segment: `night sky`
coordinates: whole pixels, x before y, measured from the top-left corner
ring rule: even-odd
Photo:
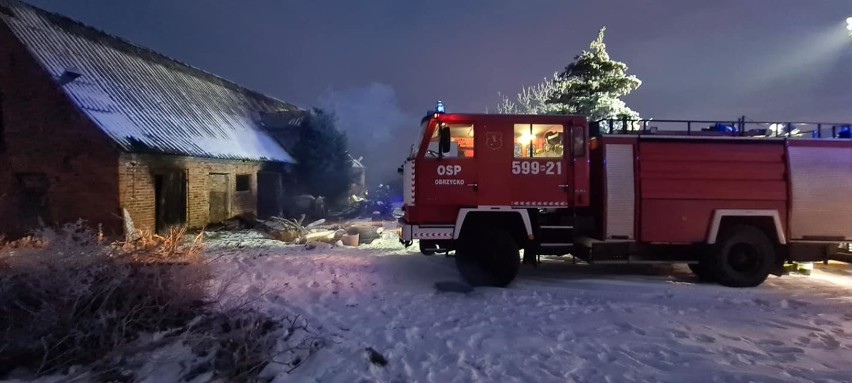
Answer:
[[[349,1],[308,0],[298,1],[274,0],[156,0],[134,1],[96,0],[27,0],[31,4],[57,12],[246,86],[303,107],[333,106],[358,151],[363,143],[403,142],[437,98],[446,101],[448,111],[481,112],[496,107],[499,92],[514,94],[524,85],[537,82],[568,64],[595,36],[600,26],[607,26],[606,44],[612,58],[626,63],[644,84],[625,101],[645,118],[735,119],[742,114],[754,120],[852,120],[852,41],[845,30],[845,18],[852,15],[852,0],[747,0],[685,1],[659,0],[507,0],[427,1],[371,0]]]

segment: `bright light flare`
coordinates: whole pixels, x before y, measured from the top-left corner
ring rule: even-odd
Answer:
[[[833,273],[827,272],[823,272],[819,270],[815,270],[809,277],[809,278],[831,283],[840,286],[852,289],[852,277],[845,275],[838,275]],[[852,301],[847,297],[840,299],[848,300]]]
[[[533,135],[527,132],[528,133],[523,133],[519,138],[519,142],[524,145],[528,145],[533,139],[534,138]]]
[[[777,123],[775,124],[771,124],[768,129],[768,136],[772,137],[775,136],[788,136],[786,137],[795,136],[801,136],[801,130],[798,128],[794,128],[788,132],[786,124]]]

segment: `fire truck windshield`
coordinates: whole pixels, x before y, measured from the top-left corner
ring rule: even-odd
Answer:
[[[446,153],[440,153],[439,142],[440,141],[439,130],[436,126],[430,133],[429,128],[430,121],[428,119],[422,123],[418,141],[413,144],[409,153],[408,160],[412,160],[417,157],[424,136],[430,134],[429,142],[427,150],[425,154],[425,158],[450,157],[456,158],[461,157],[473,157],[473,145],[474,133],[473,124],[441,124],[441,126],[449,128],[450,136],[450,151]]]
[[[412,160],[416,157],[420,147],[420,144],[425,134],[429,124],[429,120],[428,119],[422,122],[420,132],[417,136],[417,140],[411,145],[411,149],[407,160]]]
[[[440,139],[439,128],[435,128],[430,139],[426,158],[444,157],[459,158],[464,157],[469,158],[474,156],[474,130],[472,124],[448,124],[442,123],[441,127],[449,128],[450,138],[450,151],[445,153],[440,153]]]

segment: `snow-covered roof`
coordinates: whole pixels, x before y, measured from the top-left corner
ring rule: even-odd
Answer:
[[[0,0],[0,18],[57,82],[72,101],[124,150],[130,152],[156,153],[230,159],[288,162],[295,161],[260,125],[261,113],[298,110],[295,106],[244,88],[221,78],[64,17],[28,5],[16,0]],[[66,72],[77,72],[79,77],[63,85],[61,79]]]

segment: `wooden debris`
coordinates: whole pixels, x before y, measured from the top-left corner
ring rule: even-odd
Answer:
[[[352,235],[359,235],[359,244],[368,244],[380,237],[380,232],[377,227],[370,225],[352,225],[346,230],[347,234]]]
[[[327,221],[325,219],[321,219],[311,223],[306,226],[307,229],[312,229],[317,227],[320,225],[321,225]]]
[[[126,208],[122,208],[123,213],[123,217],[125,237],[125,242],[133,242],[137,240],[141,237],[136,228],[129,212]]]
[[[359,244],[359,234],[349,235],[351,234],[344,234],[341,239],[342,245],[347,246],[357,247]]]
[[[302,244],[322,242],[337,246],[356,246],[362,244],[368,244],[381,237],[382,233],[386,231],[399,231],[398,228],[389,229],[384,222],[342,222],[332,223],[324,219],[320,219],[303,226],[304,214],[298,219],[289,219],[278,217],[272,217],[267,220],[255,220],[254,228],[264,232],[272,238],[288,243],[297,244]]]
[[[256,228],[266,233],[273,238],[284,242],[293,243],[304,243],[301,239],[311,231],[301,225],[300,221],[293,220],[277,217],[272,217],[268,220],[257,220]]]
[[[308,243],[313,242],[323,242],[333,244],[338,240],[336,231],[327,230],[327,231],[312,232],[304,235],[304,241]]]

